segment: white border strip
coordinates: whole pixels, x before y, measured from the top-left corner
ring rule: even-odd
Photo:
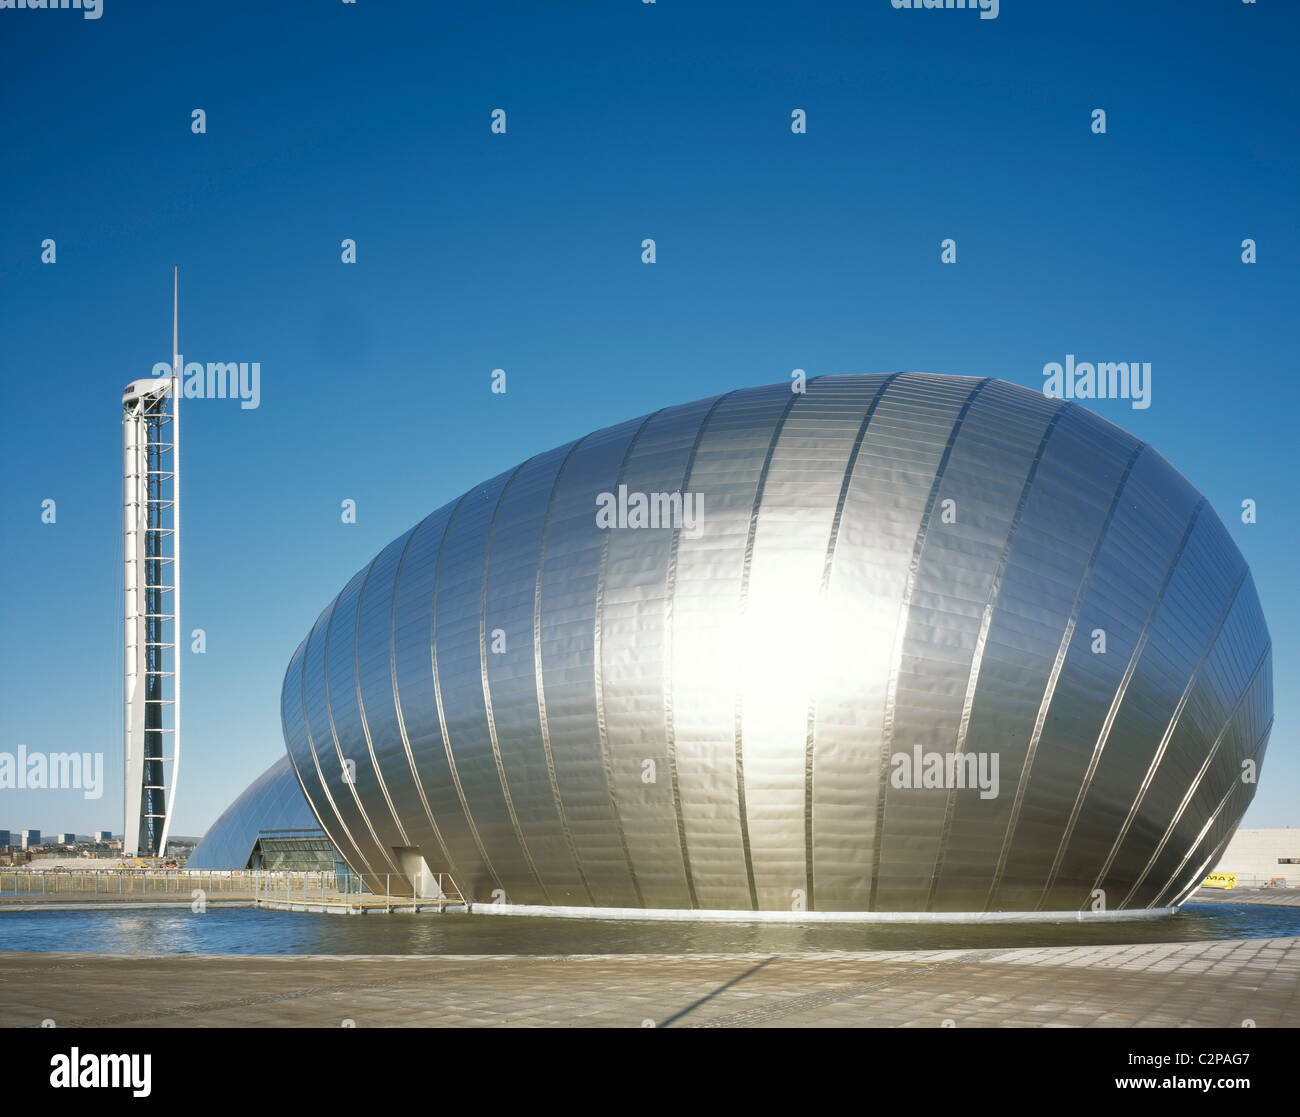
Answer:
[[[472,905],[472,914],[508,916],[644,921],[802,924],[808,923],[907,924],[949,924],[1096,923],[1143,922],[1170,918],[1179,911],[1178,907],[1100,911],[889,912],[879,912],[710,910],[551,906],[490,903]]]

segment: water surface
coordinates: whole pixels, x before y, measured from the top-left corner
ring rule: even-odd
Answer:
[[[588,954],[799,953],[878,950],[1067,946],[1300,936],[1300,908],[1218,902],[1188,905],[1172,918],[1142,923],[977,926],[970,925],[714,924],[558,919],[424,913],[352,916],[213,907],[201,914],[172,909],[0,912],[0,950],[175,954]]]

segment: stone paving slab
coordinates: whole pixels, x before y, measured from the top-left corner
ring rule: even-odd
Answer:
[[[0,953],[0,1026],[37,1026],[47,1018],[60,1027],[90,1026],[183,1027],[340,1026],[346,1018],[357,1026],[550,1027],[941,1027],[947,1021],[958,1027],[1241,1027],[1245,1019],[1259,1027],[1300,1026],[1300,938],[1065,948],[784,955],[358,956],[165,955],[159,956],[21,952]]]

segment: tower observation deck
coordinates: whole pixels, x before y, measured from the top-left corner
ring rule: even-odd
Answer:
[[[174,307],[172,376],[141,378],[126,386],[122,396],[124,549],[124,856],[162,856],[166,850],[179,757],[179,539],[178,404],[180,372]]]

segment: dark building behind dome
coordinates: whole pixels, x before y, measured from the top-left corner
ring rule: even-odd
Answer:
[[[1230,838],[1254,793],[1242,764],[1262,760],[1272,716],[1270,640],[1247,566],[1212,508],[1158,453],[1082,407],[1000,381],[910,373],[813,378],[802,395],[783,385],[749,389],[654,412],[535,456],[435,511],[356,572],[292,656],[281,703],[289,757],[312,807],[342,855],[374,885],[419,854],[476,902],[643,908],[908,912],[1056,911],[1160,908],[1179,904]],[[703,501],[667,526],[633,527],[648,505],[672,515],[671,493]]]

